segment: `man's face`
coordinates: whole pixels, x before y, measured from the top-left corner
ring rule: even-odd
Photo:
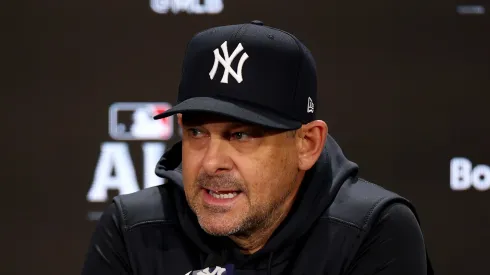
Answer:
[[[208,115],[192,115],[185,114],[182,121],[183,131],[182,147],[184,188],[188,203],[197,216],[201,227],[209,234],[222,236],[246,234],[252,233],[256,230],[267,227],[286,211],[285,207],[292,201],[297,187],[298,159],[295,137],[286,132],[274,132],[255,126],[245,124],[219,117]]]

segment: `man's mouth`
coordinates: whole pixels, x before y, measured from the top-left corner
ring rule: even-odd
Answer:
[[[207,190],[208,193],[215,198],[220,199],[230,199],[235,197],[241,192],[239,191],[217,191]]]

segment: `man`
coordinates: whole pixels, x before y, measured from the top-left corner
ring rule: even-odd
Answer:
[[[145,189],[135,193],[117,196],[101,218],[92,239],[83,270],[83,275],[138,274],[228,274],[380,274],[432,274],[420,227],[412,204],[400,196],[359,178],[357,165],[346,158],[328,131],[326,123],[315,118],[318,107],[316,70],[313,57],[305,46],[291,34],[264,25],[259,20],[246,24],[217,27],[199,33],[189,42],[184,61],[177,105],[154,118],[158,119],[176,114],[183,131],[183,139],[165,153],[157,165],[156,174],[169,180],[165,185]]]

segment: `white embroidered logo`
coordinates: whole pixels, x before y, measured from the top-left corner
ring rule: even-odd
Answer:
[[[224,59],[221,55],[218,47],[213,51],[215,59],[214,60],[214,64],[209,74],[212,81],[216,73],[218,66],[218,62],[223,66],[225,70],[222,78],[220,83],[228,83],[228,75],[231,74],[236,80],[239,84],[243,81],[242,72],[242,68],[244,63],[249,57],[247,53],[243,53],[239,61],[237,71],[235,71],[230,67],[234,59],[244,48],[240,42],[237,47],[233,52],[230,57],[228,53],[227,42],[226,40],[221,46],[224,55]]]
[[[309,113],[313,113],[314,111],[314,105],[312,100],[311,97],[308,97],[307,112]]]
[[[226,269],[218,266],[211,272],[210,273],[209,268],[207,268],[198,272],[197,271],[197,275],[221,275],[225,273],[226,275]],[[193,272],[191,271],[186,274],[187,275],[189,275]]]

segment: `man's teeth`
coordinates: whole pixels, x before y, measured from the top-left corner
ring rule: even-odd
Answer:
[[[217,193],[210,190],[209,189],[208,193],[214,197],[214,198],[223,199],[230,199],[238,195],[238,193],[237,192],[225,193]]]

